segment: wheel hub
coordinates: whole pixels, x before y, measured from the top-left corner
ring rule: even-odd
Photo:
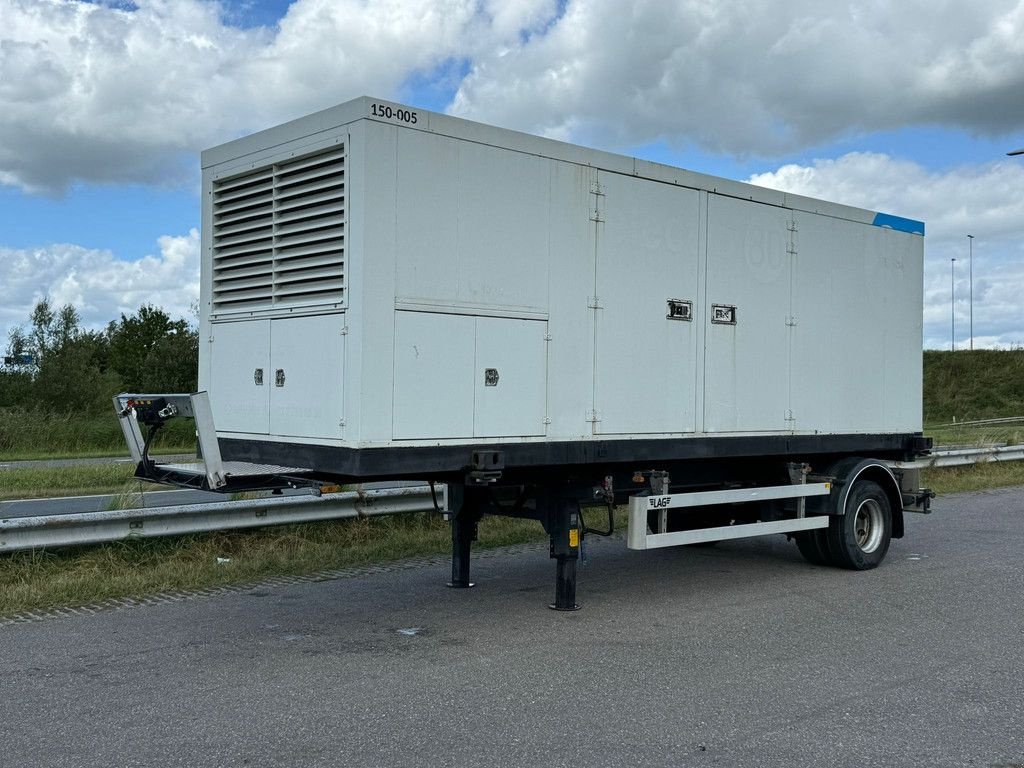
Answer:
[[[864,552],[869,553],[874,552],[881,543],[883,531],[883,515],[879,503],[873,499],[866,499],[857,508],[854,524],[856,545]]]

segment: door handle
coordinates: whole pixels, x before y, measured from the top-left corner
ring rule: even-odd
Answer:
[[[275,374],[275,387],[283,387],[285,384],[285,373],[284,369],[276,369]]]
[[[256,368],[254,372],[254,381],[255,385],[259,386],[263,386],[264,373],[262,368]]]

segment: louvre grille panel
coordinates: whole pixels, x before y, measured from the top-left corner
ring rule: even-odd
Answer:
[[[252,311],[288,307],[345,303],[345,267],[345,147],[342,146],[213,183],[213,311]]]

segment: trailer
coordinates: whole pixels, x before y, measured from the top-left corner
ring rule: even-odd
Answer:
[[[141,477],[220,490],[413,478],[447,486],[453,545],[451,587],[470,587],[470,549],[482,515],[535,518],[547,531],[556,568],[555,609],[576,609],[576,564],[585,535],[611,534],[615,504],[629,504],[628,546],[637,550],[783,533],[814,563],[866,570],[882,562],[892,538],[904,535],[903,511],[928,511],[930,495],[914,470],[896,466],[927,453],[931,442],[921,433],[923,234],[921,222],[730,181],[366,97],[203,151],[199,393],[194,395],[118,395],[114,400]],[[181,414],[197,418],[204,468],[162,467],[151,460],[139,424],[153,430]],[[590,527],[583,516],[594,506],[609,511],[604,529]]]

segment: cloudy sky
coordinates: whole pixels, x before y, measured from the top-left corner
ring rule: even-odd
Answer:
[[[1006,158],[1006,151],[1024,147],[1024,0],[791,0],[784,5],[753,0],[126,0],[90,3],[67,0],[0,0],[0,347],[11,325],[24,321],[37,297],[74,303],[88,325],[98,327],[148,301],[184,317],[198,296],[198,152],[205,147],[365,94],[715,174],[926,221],[925,347],[950,347],[950,259],[956,257],[957,344],[967,345],[969,233],[974,235],[974,345],[1024,345],[1024,158]]]

